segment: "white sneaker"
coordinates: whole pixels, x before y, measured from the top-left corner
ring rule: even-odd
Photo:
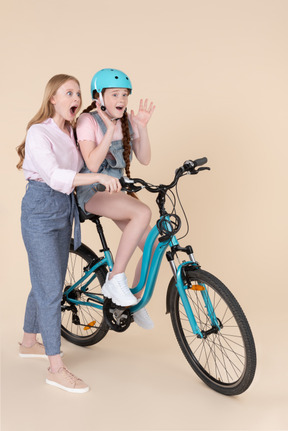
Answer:
[[[132,293],[129,288],[127,283],[127,279],[124,273],[117,274],[109,280],[109,273],[108,273],[104,284],[102,287],[102,292],[104,296],[111,299],[116,305],[123,306],[131,306],[137,304],[137,299]]]
[[[133,318],[135,323],[139,326],[144,329],[152,329],[154,328],[154,324],[147,311],[144,307],[133,314]]]

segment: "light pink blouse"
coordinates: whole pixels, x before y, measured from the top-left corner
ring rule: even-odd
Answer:
[[[70,194],[73,190],[73,181],[76,174],[80,171],[83,166],[83,161],[80,152],[76,146],[72,128],[69,136],[61,130],[51,117],[42,123],[33,125],[29,129],[27,133],[25,147],[25,156],[23,164],[23,170],[26,179],[44,182],[50,186],[51,188],[66,194]]]

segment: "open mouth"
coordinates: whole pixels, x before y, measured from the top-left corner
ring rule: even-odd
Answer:
[[[117,106],[116,108],[117,110],[121,111],[125,108],[123,107],[121,107]]]
[[[78,107],[76,106],[72,106],[70,109],[71,114],[74,115],[75,115],[76,112]]]

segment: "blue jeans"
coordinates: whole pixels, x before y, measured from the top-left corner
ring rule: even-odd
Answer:
[[[61,337],[61,301],[69,253],[69,247],[72,230],[74,203],[74,196],[61,193],[52,189],[45,183],[30,181],[27,187],[26,193],[22,201],[21,226],[23,238],[28,255],[31,282],[32,286],[27,302],[24,323],[24,331],[28,333],[41,333],[47,355],[55,355],[60,353]]]

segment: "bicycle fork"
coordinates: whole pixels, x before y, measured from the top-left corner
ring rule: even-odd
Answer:
[[[200,269],[194,257],[192,247],[190,246],[183,248],[175,244],[171,248],[171,252],[167,252],[167,258],[169,262],[176,281],[176,286],[193,332],[199,338],[207,338],[207,336],[213,333],[218,333],[222,326],[217,318],[208,292],[205,283],[198,283],[197,287],[190,286],[184,283],[183,278],[183,271],[184,267],[189,266],[191,270],[195,270]],[[187,295],[187,290],[194,289],[200,291],[211,322],[211,329],[205,331],[201,331],[197,323],[189,301]],[[177,268],[174,261],[174,256],[177,251],[182,251],[186,252],[191,260],[181,263]]]

